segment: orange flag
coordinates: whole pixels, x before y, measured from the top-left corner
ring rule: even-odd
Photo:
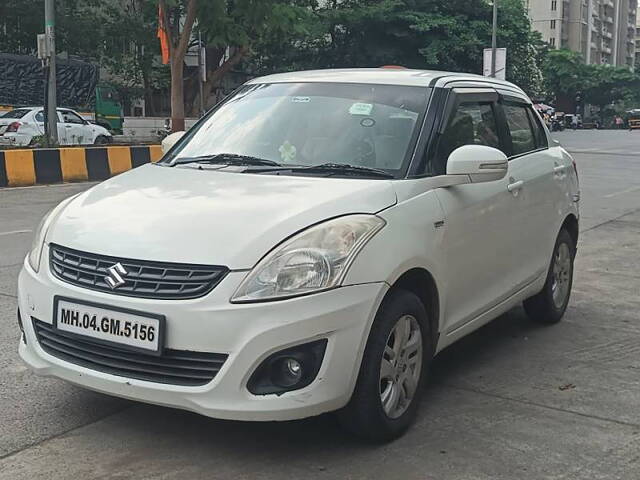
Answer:
[[[157,35],[160,41],[162,58],[162,64],[169,64],[170,59],[169,37],[165,23],[165,19],[164,12],[161,5],[159,5],[159,15]]]

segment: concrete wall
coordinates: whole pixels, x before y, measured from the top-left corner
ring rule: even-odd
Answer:
[[[83,148],[77,147],[29,150],[25,149],[0,151],[0,187],[26,186],[40,184],[86,181],[100,181],[149,162],[157,162],[162,156],[161,146],[157,145],[148,146],[116,146]]]

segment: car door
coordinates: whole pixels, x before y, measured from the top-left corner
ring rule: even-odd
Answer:
[[[508,174],[504,179],[491,182],[461,185],[437,189],[437,196],[445,213],[445,221],[443,238],[446,282],[444,299],[445,305],[444,332],[449,333],[461,327],[508,297],[515,289],[511,272],[518,260],[510,232],[514,227],[511,217],[513,197],[509,190]],[[445,174],[448,155],[458,147],[469,144],[477,144],[491,146],[502,150],[506,149],[504,125],[500,123],[497,92],[492,89],[454,89],[449,96],[443,120],[432,152],[432,174]]]
[[[531,104],[526,98],[509,95],[502,95],[500,104],[507,124],[509,156],[509,174],[514,200],[513,220],[518,227],[511,230],[520,249],[518,256],[521,260],[515,264],[513,274],[517,283],[522,284],[530,282],[546,272],[549,264],[551,252],[557,233],[554,226],[558,224],[559,209],[557,205],[562,204],[564,192],[560,184],[566,176],[566,167],[562,162],[562,158],[556,159],[550,152],[547,136],[538,117],[533,111]]]
[[[85,123],[83,119],[73,111],[62,109],[60,113],[66,138],[66,144],[71,145],[85,144],[92,143],[91,141],[90,134],[85,127]]]
[[[61,121],[60,113],[58,110],[57,115],[56,122],[58,134],[58,143],[61,145],[67,145],[67,140],[66,131],[62,122]],[[37,129],[40,135],[45,135],[45,118],[43,110],[38,110],[34,115],[34,119],[37,126]]]

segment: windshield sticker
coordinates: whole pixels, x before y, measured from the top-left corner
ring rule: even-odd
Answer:
[[[311,101],[310,97],[296,96],[294,97],[292,97],[292,102],[295,103],[308,103]]]
[[[279,147],[279,151],[281,156],[281,160],[285,163],[291,163],[295,160],[297,153],[297,148],[287,140]]]
[[[353,103],[348,112],[352,115],[358,115],[369,116],[373,109],[373,104],[361,103]]]

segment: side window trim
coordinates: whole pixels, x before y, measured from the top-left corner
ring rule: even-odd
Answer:
[[[484,85],[452,87],[436,87],[432,95],[426,117],[430,121],[425,121],[418,140],[412,161],[407,172],[407,178],[420,178],[434,176],[427,172],[426,166],[429,160],[435,156],[439,141],[450,120],[452,114],[460,104],[477,101],[481,103],[491,104],[494,114],[497,132],[502,151],[508,151],[510,139],[508,135],[508,127],[500,103],[500,93],[492,87]]]
[[[406,173],[406,178],[418,178],[431,176],[426,171],[426,160],[435,136],[437,138],[437,132],[449,94],[448,89],[438,88],[433,88],[430,96],[428,100],[427,108],[422,125],[420,129],[413,154]]]
[[[429,147],[428,154],[432,159],[436,156],[442,137],[446,130],[452,117],[462,105],[469,104],[489,105],[492,111],[495,120],[499,147],[504,150],[506,146],[498,110],[499,95],[498,92],[490,88],[452,88],[445,105],[444,114],[440,119],[440,124],[437,129],[435,134],[432,138]]]

